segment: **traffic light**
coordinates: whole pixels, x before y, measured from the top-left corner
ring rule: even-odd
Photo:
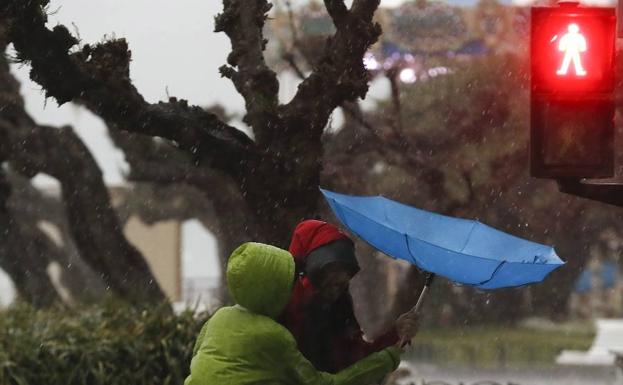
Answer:
[[[531,11],[532,18],[531,31],[531,172],[533,176],[548,178],[582,178],[611,177],[614,171],[613,141],[614,137],[614,75],[616,18],[614,8],[581,7],[576,3],[562,3],[556,7],[533,7]]]

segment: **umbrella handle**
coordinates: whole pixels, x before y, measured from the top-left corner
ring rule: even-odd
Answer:
[[[416,304],[413,308],[408,311],[410,312],[417,313],[422,305],[424,297],[428,291],[435,277],[435,273],[427,273],[426,276],[425,280],[425,284],[419,296],[418,300]]]
[[[420,294],[416,305],[409,310],[408,313],[417,313],[422,305],[423,304],[423,300],[431,285],[435,277],[435,273],[426,273],[425,284]],[[411,341],[406,341],[401,338],[400,344],[401,348],[408,344]]]

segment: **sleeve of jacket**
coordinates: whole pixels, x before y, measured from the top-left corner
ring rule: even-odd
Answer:
[[[396,369],[400,361],[400,353],[399,349],[392,347],[383,350],[372,354],[349,367],[335,374],[331,374],[318,371],[300,352],[297,348],[294,338],[284,329],[284,334],[287,334],[283,340],[285,345],[281,351],[280,362],[287,366],[284,369],[287,377],[292,380],[292,384],[309,385],[355,385],[363,383],[371,383],[378,381],[391,372]]]
[[[356,344],[357,348],[364,352],[365,356],[374,352],[376,352],[388,347],[394,345],[398,343],[400,339],[397,332],[395,328],[392,328],[382,335],[377,337],[373,342],[366,342],[363,338],[363,334],[361,331],[358,336]]]

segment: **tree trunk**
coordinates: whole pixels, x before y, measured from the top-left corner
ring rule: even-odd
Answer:
[[[51,281],[46,269],[49,262],[32,241],[23,235],[22,230],[9,210],[6,203],[11,191],[4,172],[0,167],[0,266],[11,278],[21,298],[37,307],[49,306],[61,300]]]
[[[90,152],[70,128],[66,127],[59,129],[38,126],[36,130],[12,133],[11,138],[15,151],[10,154],[10,161],[22,170],[28,170],[31,175],[36,171],[48,173],[58,179],[61,184],[62,196],[72,236],[84,261],[97,272],[110,290],[122,298],[137,304],[157,303],[167,300],[140,252],[126,239],[112,205],[100,171]]]
[[[82,158],[72,160],[73,165],[68,165],[58,176],[62,186],[62,193],[73,238],[81,252],[82,257],[98,271],[102,273],[104,282],[108,283],[113,291],[134,303],[157,303],[167,300],[141,253],[127,240],[111,205],[109,195],[98,168],[84,144],[72,135],[68,138],[74,142],[69,144],[80,148],[83,153]]]
[[[28,179],[20,176],[11,171],[7,176],[13,191],[8,201],[8,207],[15,218],[20,218],[20,222],[31,224],[25,228],[27,232],[27,238],[34,239],[39,234],[42,243],[46,244],[46,254],[51,262],[57,262],[61,270],[60,283],[69,293],[71,300],[85,303],[89,303],[102,298],[105,294],[105,287],[99,275],[89,268],[82,259],[73,241],[65,215],[64,207],[59,197],[45,195],[33,187]],[[43,224],[52,228],[56,235],[45,234],[39,227]],[[49,239],[52,235],[54,240]]]

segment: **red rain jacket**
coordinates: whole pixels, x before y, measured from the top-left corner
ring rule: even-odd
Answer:
[[[318,370],[335,373],[351,365],[372,353],[379,351],[398,342],[399,338],[395,330],[391,330],[372,343],[366,342],[363,338],[363,332],[354,315],[352,298],[348,292],[330,306],[322,302],[310,280],[304,273],[297,276],[291,299],[279,320],[294,336],[300,350],[307,359],[311,361]],[[304,264],[309,253],[319,247],[339,239],[348,239],[348,236],[333,225],[322,221],[307,220],[300,223],[295,229],[289,249],[290,253],[294,256],[298,272]]]

